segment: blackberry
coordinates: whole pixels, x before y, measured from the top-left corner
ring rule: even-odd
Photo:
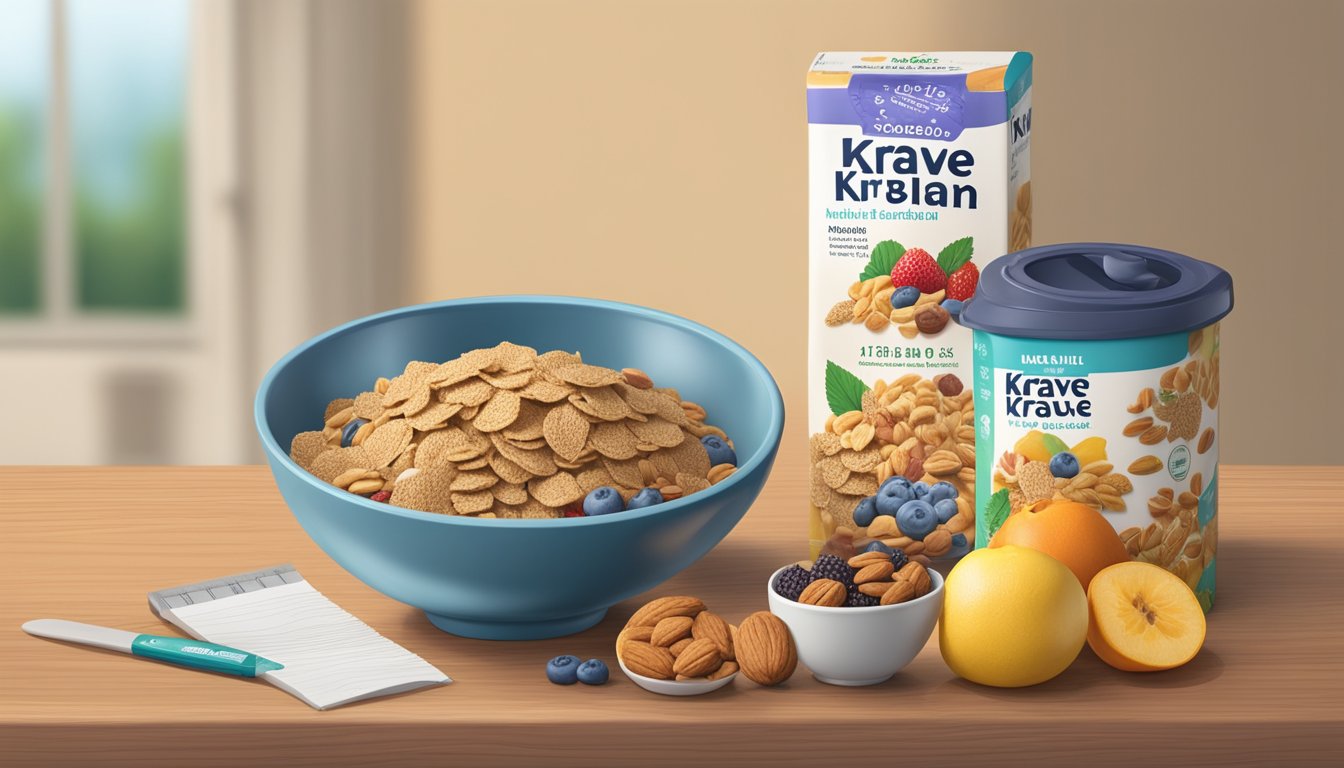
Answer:
[[[852,586],[848,589],[847,600],[845,604],[848,607],[868,607],[880,605],[880,598],[861,593],[856,587]]]
[[[802,592],[813,579],[813,575],[807,570],[798,565],[792,565],[780,573],[775,582],[774,587],[775,592],[783,597],[796,602]]]
[[[834,555],[821,555],[815,560],[811,573],[814,579],[822,578],[834,580],[845,585],[847,589],[852,587],[855,570],[848,565],[844,560]]]
[[[891,557],[891,561],[896,571],[898,571],[910,562],[903,549],[895,549]]]

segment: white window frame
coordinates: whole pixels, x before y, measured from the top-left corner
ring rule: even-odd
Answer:
[[[184,306],[180,313],[162,314],[78,309],[75,280],[69,70],[65,0],[49,0],[49,86],[46,106],[42,250],[40,254],[41,304],[33,315],[0,315],[0,346],[32,346],[197,347],[206,331],[213,276],[207,265],[232,264],[229,252],[235,245],[237,183],[232,73],[233,27],[229,4],[212,0],[194,0],[191,4],[184,100],[185,174]]]

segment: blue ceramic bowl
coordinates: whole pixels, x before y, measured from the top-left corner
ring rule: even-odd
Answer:
[[[782,398],[768,370],[741,346],[710,329],[680,317],[637,306],[579,298],[540,296],[508,296],[455,300],[404,308],[356,320],[305,342],[280,360],[265,377],[255,399],[255,421],[268,461],[282,496],[306,532],[338,564],[379,592],[425,611],[436,627],[455,634],[485,639],[536,639],[580,632],[599,622],[612,604],[650,589],[694,563],[725,537],[755,500],[774,462],[784,420]],[[545,520],[454,517],[403,509],[349,494],[316,479],[288,458],[291,437],[319,424],[326,402],[370,389],[376,377],[398,374],[409,360],[441,361],[506,340],[544,350],[580,351],[587,362],[616,368],[635,367],[648,372],[658,385],[676,387],[684,398],[701,404],[735,442],[739,471],[708,490],[650,508],[598,517]]]

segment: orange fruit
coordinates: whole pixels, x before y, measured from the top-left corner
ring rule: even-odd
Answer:
[[[1206,636],[1206,620],[1196,595],[1182,579],[1158,566],[1140,562],[1126,562],[1105,568],[1094,577],[1088,589],[1089,623],[1087,642],[1097,656],[1111,666],[1124,671],[1161,671],[1185,664],[1199,652]]]
[[[1008,517],[991,539],[989,548],[1014,545],[1035,549],[1057,559],[1071,570],[1085,591],[1096,573],[1109,566],[1129,561],[1130,557],[1123,543],[1110,523],[1095,509],[1085,504],[1064,500],[1046,500],[1030,504]]]

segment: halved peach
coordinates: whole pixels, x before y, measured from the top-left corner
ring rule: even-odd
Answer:
[[[1180,666],[1193,659],[1202,646],[1206,633],[1206,621],[1197,597],[1182,579],[1158,566],[1140,562],[1124,562],[1104,568],[1092,579],[1088,589],[1089,617],[1088,643],[1096,655],[1111,666],[1124,671],[1160,671]]]

